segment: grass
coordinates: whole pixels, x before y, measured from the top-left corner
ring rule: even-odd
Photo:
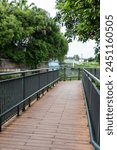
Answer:
[[[14,75],[10,74],[12,75],[2,75],[0,76],[0,80],[13,79],[21,76],[19,75]]]
[[[75,64],[75,68],[99,68],[100,66],[101,65],[97,62],[84,62],[80,64],[79,65]]]

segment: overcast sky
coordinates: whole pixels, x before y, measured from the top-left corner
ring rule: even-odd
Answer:
[[[85,58],[94,57],[94,52],[95,42],[93,41],[89,41],[85,43],[80,42],[76,41],[71,42],[73,43],[69,43],[69,50],[67,56],[75,56],[73,55],[77,54],[81,57]],[[35,3],[35,5],[39,7],[44,9],[49,12],[52,17],[54,17],[56,15],[55,2],[57,0],[28,0],[29,3],[33,3],[31,2]],[[63,30],[64,32],[64,29]]]

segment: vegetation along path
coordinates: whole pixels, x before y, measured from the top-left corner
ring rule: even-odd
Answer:
[[[90,144],[89,131],[87,125],[87,120],[82,91],[82,86],[81,81],[68,81],[64,82],[61,82],[58,84],[37,102],[17,119],[16,119],[6,128],[0,134],[0,150],[94,150],[92,145]]]

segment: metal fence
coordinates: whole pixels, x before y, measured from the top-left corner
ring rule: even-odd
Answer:
[[[92,74],[99,79],[100,79],[100,68],[84,68]]]
[[[60,68],[60,74],[61,80],[65,80],[63,81],[70,80],[80,80],[82,76],[82,68]]]
[[[33,70],[17,72],[7,73],[2,73],[0,74],[1,78],[0,83],[0,130],[1,132],[1,128],[4,123],[15,115],[19,115],[21,111],[24,111],[26,106],[28,106],[30,107],[32,101],[36,98],[38,99],[40,94],[42,93],[50,87],[50,86],[55,84],[60,79],[59,76],[59,70],[55,70],[49,71],[47,70],[49,69],[41,70],[36,69],[38,70]],[[8,79],[4,79],[8,77],[10,78]]]
[[[96,149],[97,150],[99,150],[100,140],[100,90],[99,92],[100,82],[98,78],[97,78],[92,74],[86,70],[84,68],[83,72],[83,76],[82,78],[84,90],[86,102],[87,110],[87,112],[89,116],[89,124],[91,135],[92,144],[93,144]]]

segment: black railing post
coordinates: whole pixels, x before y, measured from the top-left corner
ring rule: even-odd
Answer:
[[[25,95],[27,93],[25,93],[26,91],[25,87],[26,89],[25,84],[25,73],[26,72],[22,73],[23,79],[23,87],[22,85],[23,89],[22,88],[23,92],[23,101],[25,99]],[[23,106],[22,111],[25,111],[25,103],[24,101]]]
[[[52,69],[53,73],[53,80],[54,82],[54,69]],[[54,87],[54,83],[53,82],[53,87]]]
[[[66,81],[66,68],[64,68],[64,81]]]
[[[63,81],[63,75],[64,77],[63,72],[63,68],[61,66],[59,70],[60,81]]]
[[[17,116],[20,116],[19,111],[20,111],[19,104],[17,107]]]
[[[49,76],[48,72],[49,70],[47,68],[46,72],[47,70],[47,85],[49,82]],[[50,87],[47,87],[47,93],[49,88]]]
[[[61,77],[59,76],[60,72],[60,67],[57,72],[57,78]],[[58,83],[60,79],[56,81],[58,82],[56,83]]]
[[[80,68],[78,68],[78,80],[80,80],[80,72],[81,74]]]
[[[97,77],[97,75],[95,74],[97,74],[96,70],[97,71],[95,67],[94,70],[94,76]]]
[[[30,97],[28,101],[29,107],[31,107],[31,101]]]
[[[38,91],[40,88],[40,69],[38,72]],[[40,97],[40,93],[41,92],[37,93],[37,101]]]
[[[91,112],[92,111],[91,109],[92,105],[91,107],[92,103],[92,84],[91,84],[93,81],[92,77],[91,79],[89,74],[87,74],[87,75],[90,81],[89,92],[89,101],[88,99],[89,103],[89,111]]]

